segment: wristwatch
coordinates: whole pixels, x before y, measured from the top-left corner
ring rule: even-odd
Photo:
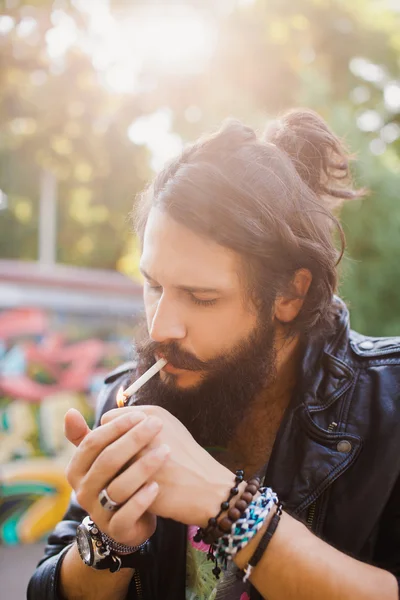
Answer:
[[[148,553],[149,539],[139,546],[125,546],[114,541],[105,534],[103,534],[89,516],[86,516],[77,528],[76,539],[79,553],[83,562],[87,565],[97,570],[109,570],[112,572],[116,572],[123,568],[134,568],[138,566],[139,555]],[[116,551],[126,551],[127,548],[131,553],[117,554]]]

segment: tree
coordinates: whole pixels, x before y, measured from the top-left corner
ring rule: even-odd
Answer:
[[[341,292],[352,308],[352,324],[368,334],[400,334],[400,286],[397,282],[396,252],[400,231],[400,215],[397,200],[397,174],[400,170],[400,84],[397,77],[400,63],[400,12],[375,0],[264,0],[241,2],[199,2],[189,1],[199,18],[206,18],[218,31],[218,40],[206,69],[181,73],[147,63],[137,77],[137,87],[131,94],[114,93],[104,86],[102,69],[96,67],[77,41],[59,58],[50,58],[47,48],[56,27],[60,3],[36,2],[34,7],[13,1],[13,10],[3,5],[5,15],[15,19],[15,25],[1,40],[0,120],[2,125],[0,187],[10,195],[10,209],[0,220],[0,255],[35,259],[38,169],[45,167],[55,171],[60,182],[59,221],[59,260],[90,266],[126,268],[132,249],[126,221],[134,197],[151,174],[149,151],[127,139],[127,128],[139,117],[168,106],[172,114],[173,128],[185,142],[218,126],[226,116],[234,116],[261,130],[268,119],[287,108],[302,105],[314,108],[344,137],[358,158],[355,168],[356,179],[371,190],[368,199],[345,206],[342,216],[348,239],[349,258],[345,260]],[[83,35],[89,30],[89,17],[65,1],[63,11],[72,20],[71,29]],[[132,15],[141,3],[115,1],[110,4],[117,19]],[[22,24],[31,17],[36,21],[36,34],[21,35]],[[160,55],[166,50],[158,44]]]
[[[58,224],[58,259],[62,262],[113,269],[124,250],[127,236],[126,216],[131,209],[135,194],[143,187],[150,174],[147,150],[131,143],[127,135],[128,126],[143,112],[138,101],[109,93],[100,83],[98,74],[88,56],[74,46],[58,60],[48,54],[46,44],[57,20],[57,10],[51,10],[51,3],[40,3],[35,7],[20,2],[18,7],[8,11],[8,18],[14,20],[8,33],[1,38],[0,71],[0,119],[2,127],[0,146],[1,171],[0,188],[9,195],[9,209],[0,219],[0,256],[34,260],[37,256],[37,219],[40,170],[46,169],[54,173],[59,183]],[[69,7],[68,15],[77,31],[87,25],[80,11]]]

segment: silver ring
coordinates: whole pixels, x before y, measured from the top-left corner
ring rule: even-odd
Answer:
[[[117,510],[120,506],[120,504],[113,501],[108,494],[105,488],[103,489],[102,489],[98,496],[99,501],[102,507],[107,510],[109,511],[113,511]]]

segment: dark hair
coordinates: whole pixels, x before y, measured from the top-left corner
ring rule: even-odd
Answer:
[[[210,237],[218,243],[237,252],[244,261],[249,289],[258,306],[269,308],[275,296],[294,294],[290,284],[297,269],[308,268],[313,278],[301,311],[289,328],[291,333],[297,332],[310,334],[324,332],[331,328],[333,317],[334,295],[337,283],[337,265],[343,255],[345,244],[344,234],[339,222],[331,212],[332,206],[343,200],[362,196],[364,191],[352,189],[349,171],[349,157],[342,144],[321,117],[312,111],[299,109],[288,112],[271,124],[260,139],[252,129],[235,120],[227,120],[219,131],[198,141],[184,150],[181,155],[158,174],[147,190],[139,197],[135,212],[135,225],[138,236],[142,238],[149,211],[153,205],[165,211],[177,221],[199,234]],[[333,225],[339,233],[340,251],[334,246]]]

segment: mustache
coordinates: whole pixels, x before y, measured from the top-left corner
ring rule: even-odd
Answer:
[[[208,371],[212,369],[212,361],[203,361],[191,353],[179,347],[178,343],[174,341],[166,344],[147,339],[138,344],[138,350],[146,359],[150,360],[154,359],[155,354],[159,355],[166,359],[170,364],[176,368],[194,371]]]

